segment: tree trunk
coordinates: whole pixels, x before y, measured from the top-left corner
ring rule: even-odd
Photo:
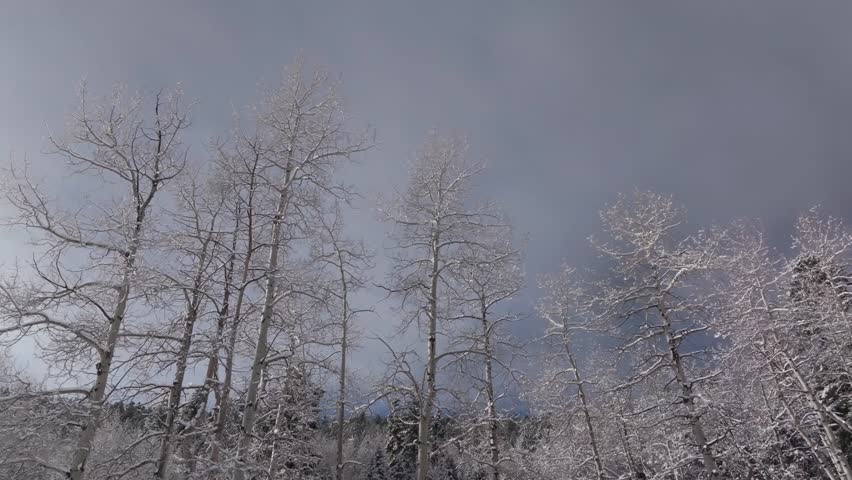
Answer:
[[[678,349],[678,344],[672,329],[672,323],[668,311],[663,304],[662,298],[657,307],[664,321],[664,333],[667,343],[669,359],[677,381],[681,388],[682,400],[686,406],[688,418],[692,433],[693,439],[701,454],[704,466],[711,480],[717,480],[722,477],[715,457],[707,440],[701,420],[701,415],[697,412],[692,384],[687,378]]]
[[[171,442],[174,436],[174,427],[180,404],[182,390],[195,322],[197,318],[197,311],[198,305],[192,304],[188,310],[184,324],[184,329],[177,358],[175,376],[170,391],[167,407],[164,435],[161,442],[160,450],[154,478],[159,479],[165,478],[168,466],[168,461]],[[193,302],[198,302],[194,297]]]
[[[199,399],[199,411],[192,426],[193,433],[199,429],[203,428],[203,424],[208,421],[206,413],[211,390],[214,394],[217,407],[221,407],[223,403],[222,389],[218,382],[219,358],[227,323],[230,316],[230,307],[231,287],[234,264],[234,255],[232,254],[226,264],[222,307],[218,316],[214,343],[210,351],[202,394]],[[190,473],[195,471],[196,462],[194,458],[189,461],[188,469]],[[194,435],[190,435],[186,442],[185,449],[190,450]],[[213,419],[214,433],[217,419]],[[218,447],[213,441],[213,450]]]
[[[154,175],[150,179],[151,185],[147,194],[143,194],[140,185],[140,177],[137,170],[131,187],[135,204],[134,221],[126,252],[123,259],[122,281],[118,289],[117,302],[110,319],[105,348],[100,353],[99,362],[96,366],[96,377],[95,384],[88,395],[89,414],[73,452],[70,467],[67,475],[70,480],[83,480],[85,468],[100,421],[106,394],[106,390],[123,320],[127,312],[133,275],[142,238],[143,227],[147,214],[147,210],[151,204],[162,182],[160,167],[164,150],[164,133],[161,127],[159,115],[160,101],[158,96],[154,111],[156,122],[156,152],[154,158]]]
[[[282,406],[279,402],[277,409],[273,430],[274,434],[271,449],[269,465],[267,473],[270,479],[276,478],[275,472],[277,471],[278,457],[276,449],[277,441],[276,437],[281,427]]]
[[[783,357],[785,362],[809,403],[816,414],[822,431],[822,435],[825,441],[827,453],[838,472],[845,480],[852,480],[852,470],[847,459],[840,446],[839,440],[832,427],[836,424],[831,421],[826,408],[817,397],[812,388],[800,371],[794,361],[782,347]]]
[[[269,260],[267,264],[264,303],[261,315],[261,321],[258,332],[256,351],[252,365],[248,390],[246,396],[246,404],[241,425],[241,433],[238,448],[238,458],[239,464],[234,473],[234,480],[243,480],[245,476],[243,464],[247,459],[248,449],[253,432],[257,406],[258,390],[268,351],[268,331],[273,318],[273,312],[276,298],[282,223],[288,203],[288,192],[286,188],[280,194],[277,209],[272,225],[272,235]]]
[[[127,311],[131,287],[132,277],[141,236],[142,226],[146,211],[137,209],[136,224],[131,241],[131,246],[124,259],[124,270],[116,306],[111,317],[105,348],[100,353],[99,362],[96,366],[96,377],[95,384],[89,393],[87,400],[89,412],[74,450],[68,475],[71,480],[83,480],[86,465],[99,424],[108,385],[108,381],[123,319]],[[148,198],[153,197],[153,191]]]
[[[485,360],[485,371],[487,410],[489,429],[489,444],[491,476],[493,480],[500,480],[501,477],[499,468],[500,456],[498,437],[498,425],[496,413],[493,373],[491,335],[487,318],[487,310],[484,299],[481,299],[481,316],[483,333]]]
[[[161,442],[160,450],[154,478],[159,479],[165,478],[167,469],[171,444],[175,431],[175,422],[179,412],[180,402],[187,365],[195,324],[201,304],[201,290],[203,282],[203,278],[211,237],[209,236],[204,240],[198,262],[198,266],[193,282],[192,294],[189,298],[180,347],[176,361],[176,367],[175,376],[170,391],[167,407],[164,436]]]
[[[839,480],[835,472],[837,469],[837,465],[833,458],[833,454],[829,453],[829,459],[831,462],[831,466],[827,465],[821,454],[821,448],[801,429],[801,421],[783,394],[783,390],[782,383],[776,371],[780,369],[776,366],[774,361],[769,362],[772,369],[772,377],[778,389],[778,397],[785,411],[792,421],[794,431],[803,439],[818,462],[820,467],[829,480]]]
[[[128,259],[122,287],[119,292],[119,300],[111,318],[105,350],[101,352],[99,362],[96,367],[97,376],[94,386],[88,395],[87,401],[89,412],[73,454],[68,476],[72,480],[83,480],[86,464],[101,417],[113,356],[116,348],[122,321],[127,309],[130,287],[130,272],[133,263],[133,259]]]
[[[773,331],[772,336],[773,343],[777,345],[785,364],[793,374],[794,379],[798,383],[808,402],[817,414],[828,456],[838,473],[848,480],[852,480],[852,470],[846,456],[840,447],[839,442],[832,428],[832,424],[823,405],[816,396],[811,387],[799,370],[793,359],[788,354],[781,339]],[[761,296],[762,305],[766,310],[769,320],[773,321],[773,316],[766,298]],[[798,421],[789,405],[782,398],[785,408],[791,416],[797,425]],[[780,390],[781,386],[777,376],[773,375]],[[800,433],[809,445],[810,443],[804,434]],[[770,366],[776,370],[774,363],[770,361]]]
[[[428,361],[426,373],[426,383],[423,388],[418,429],[418,461],[417,480],[427,480],[430,465],[431,443],[431,425],[432,413],[436,390],[436,380],[437,358],[436,347],[437,325],[437,298],[439,259],[439,236],[437,233],[433,235],[431,261],[432,265],[429,296],[427,354]]]
[[[631,478],[636,479],[640,479],[640,472],[633,457],[629,443],[630,438],[626,423],[624,421],[622,416],[623,410],[618,414],[618,420],[620,428],[619,435],[619,440],[631,473]]]
[[[254,202],[255,182],[254,171],[252,169],[246,213],[246,223],[247,239],[245,256],[243,260],[242,271],[239,287],[237,289],[231,326],[227,347],[224,373],[225,377],[217,389],[218,393],[217,413],[215,421],[213,445],[211,449],[210,461],[214,466],[220,463],[222,445],[224,441],[224,435],[230,408],[230,392],[233,380],[234,353],[243,304],[250,274],[254,248]],[[236,252],[236,237],[237,229],[234,230],[234,247],[232,251]],[[239,218],[240,214],[239,207],[235,215]],[[254,163],[257,164],[257,156]]]
[[[231,291],[235,264],[237,245],[237,237],[239,229],[239,221],[237,220],[232,236],[231,252],[227,260],[224,264],[223,287],[222,305],[218,315],[216,331],[209,355],[208,364],[205,375],[203,403],[205,408],[209,400],[209,395],[211,391],[215,391],[217,396],[220,393],[216,387],[218,377],[219,361],[219,356],[228,319],[231,315],[230,310]],[[221,397],[216,397],[217,404],[221,403]]]
[[[578,394],[581,404],[581,408],[584,420],[588,430],[590,445],[592,449],[594,466],[595,465],[596,479],[601,480],[605,479],[605,470],[604,470],[590,410],[587,396],[582,378],[579,372],[578,367],[571,349],[566,325],[563,325],[564,330],[562,342],[571,368],[573,372],[574,381],[578,387]]]
[[[338,259],[340,268],[342,295],[342,299],[343,303],[342,308],[341,355],[339,379],[338,385],[337,418],[338,426],[336,451],[337,457],[335,469],[335,475],[337,480],[342,480],[344,465],[344,436],[346,375],[348,342],[348,324],[349,318],[348,291],[343,259],[338,249]]]

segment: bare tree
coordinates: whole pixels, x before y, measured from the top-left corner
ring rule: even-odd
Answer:
[[[730,281],[726,335],[731,339],[740,361],[751,371],[762,373],[761,381],[756,384],[767,407],[786,420],[782,425],[772,425],[778,435],[784,430],[792,431],[790,439],[780,443],[799,442],[803,443],[826,477],[832,479],[852,479],[848,457],[851,452],[845,449],[840,437],[852,434],[852,428],[844,414],[846,407],[835,409],[834,404],[848,401],[850,370],[846,360],[852,341],[849,326],[849,277],[846,273],[852,245],[852,235],[839,219],[821,216],[814,211],[800,217],[794,236],[795,257],[788,259],[778,256],[766,245],[760,230],[741,224],[737,236],[733,236],[729,262]],[[780,463],[790,462],[782,457]]]
[[[668,415],[684,418],[691,434],[691,442],[709,479],[718,479],[722,473],[713,446],[719,439],[709,438],[703,417],[706,406],[702,405],[698,390],[702,384],[718,374],[718,370],[700,371],[713,359],[708,348],[686,346],[708,331],[712,298],[709,290],[701,291],[715,267],[714,259],[718,251],[719,232],[703,231],[695,235],[677,237],[685,219],[684,212],[667,196],[638,191],[628,196],[623,196],[601,213],[608,241],[595,244],[598,250],[612,262],[610,277],[603,284],[597,302],[605,318],[615,318],[624,340],[619,348],[620,358],[631,360],[631,376],[621,387],[628,387],[665,374],[678,389],[674,406],[682,406],[683,412],[671,411]]]
[[[539,313],[548,321],[549,325],[545,338],[554,340],[559,355],[567,361],[567,369],[558,372],[548,380],[558,384],[567,383],[575,388],[581,416],[585,425],[596,479],[602,480],[608,477],[604,467],[600,444],[596,431],[594,416],[588,390],[589,382],[581,372],[575,349],[572,345],[576,336],[584,333],[588,334],[593,315],[590,309],[591,298],[574,269],[566,266],[559,273],[543,277],[541,284],[544,294],[538,306]],[[567,375],[567,382],[558,381]]]
[[[7,198],[20,214],[9,221],[35,232],[34,240],[44,254],[31,264],[38,280],[25,290],[9,284],[3,287],[3,317],[7,325],[2,331],[45,335],[57,344],[68,344],[70,359],[84,360],[94,355],[94,381],[68,391],[84,394],[86,407],[77,441],[67,468],[68,478],[82,480],[109,391],[113,364],[121,348],[121,333],[142,274],[141,258],[146,245],[147,225],[155,207],[154,200],[163,187],[181,171],[184,161],[181,134],[189,124],[180,92],[156,94],[153,99],[152,116],[146,120],[144,100],[119,89],[110,98],[92,103],[84,89],[78,111],[71,118],[67,138],[50,138],[54,151],[66,159],[71,172],[93,181],[105,182],[116,195],[101,195],[88,204],[64,208],[30,180],[25,172],[13,171]]]
[[[518,318],[505,307],[523,287],[523,275],[520,252],[513,246],[511,229],[507,220],[501,220],[487,229],[481,229],[477,243],[466,244],[463,250],[463,259],[454,270],[459,286],[455,291],[465,316],[473,321],[471,328],[460,331],[451,349],[458,352],[457,363],[462,369],[463,382],[473,380],[474,404],[478,403],[475,399],[484,398],[484,414],[473,415],[471,426],[473,430],[485,429],[487,441],[487,455],[483,458],[477,455],[475,459],[485,465],[490,472],[490,477],[495,480],[502,478],[502,463],[509,461],[502,449],[499,428],[507,419],[498,410],[497,404],[504,395],[499,392],[512,382],[515,369],[503,354],[507,352],[511,356],[521,349],[506,334],[506,324]],[[490,215],[496,220],[502,216],[495,212]],[[474,437],[479,432],[470,432]]]
[[[423,327],[426,337],[425,377],[422,382],[415,382],[420,412],[418,430],[418,480],[427,480],[432,446],[430,433],[437,392],[437,372],[440,360],[455,354],[451,352],[439,353],[437,343],[439,334],[448,332],[453,320],[463,317],[458,304],[449,293],[456,285],[452,270],[463,261],[465,249],[479,245],[479,234],[500,220],[493,215],[493,207],[489,204],[473,207],[469,206],[472,180],[483,168],[480,163],[470,161],[467,155],[467,145],[459,139],[446,139],[433,135],[419,153],[411,171],[410,182],[406,191],[398,197],[390,207],[381,210],[385,220],[393,226],[391,237],[394,243],[391,258],[393,263],[387,290],[401,298],[401,310],[410,313],[405,325],[413,323]],[[413,380],[413,374],[404,363],[404,358],[398,357],[395,362],[398,367],[403,367],[403,376]]]
[[[292,293],[292,290],[279,291],[282,250],[286,248],[285,226],[290,237],[298,236],[299,220],[312,208],[316,208],[317,197],[324,195],[341,195],[346,192],[334,185],[332,175],[334,166],[371,146],[364,136],[350,134],[346,129],[346,117],[337,93],[337,87],[324,72],[318,71],[306,77],[299,64],[286,75],[281,86],[271,91],[259,109],[259,123],[270,140],[269,155],[264,159],[263,186],[272,190],[276,199],[269,214],[271,218],[268,246],[269,255],[264,270],[264,297],[242,421],[238,457],[244,463],[253,433],[261,375],[268,360],[269,346],[269,329],[273,319],[274,310],[283,293]],[[245,477],[242,467],[235,469],[235,478],[239,480]]]
[[[246,309],[248,289],[258,280],[255,256],[261,246],[258,240],[264,230],[258,214],[258,207],[265,198],[260,188],[263,159],[271,153],[265,138],[258,133],[248,134],[236,127],[231,147],[216,145],[216,161],[234,192],[233,202],[227,204],[233,227],[227,267],[223,269],[223,299],[216,332],[227,340],[223,343],[217,343],[209,361],[205,380],[213,384],[213,377],[218,377],[220,348],[224,349],[223,378],[221,382],[215,381],[216,406],[210,462],[215,469],[220,469],[222,460],[221,453],[224,445],[226,426],[231,414],[231,395],[233,386],[237,341]],[[234,298],[231,308],[232,291]]]
[[[330,270],[329,275],[334,280],[329,281],[328,291],[330,297],[328,305],[331,315],[337,319],[336,325],[339,329],[339,363],[336,373],[338,386],[336,408],[337,427],[336,444],[335,478],[341,480],[347,463],[344,457],[345,427],[347,403],[347,364],[349,352],[358,331],[353,323],[363,310],[353,306],[353,295],[365,285],[364,271],[370,267],[370,257],[363,243],[346,240],[342,235],[343,222],[341,209],[339,203],[335,202],[331,214],[320,216],[320,244],[314,257]]]
[[[182,293],[185,301],[185,310],[180,317],[182,325],[178,338],[177,353],[170,361],[174,363],[174,377],[168,392],[161,444],[154,477],[160,479],[167,477],[170,455],[176,433],[176,422],[180,410],[185,378],[189,364],[196,324],[204,313],[203,306],[213,294],[213,284],[215,277],[219,275],[217,253],[225,232],[219,230],[219,225],[227,198],[229,185],[213,174],[201,180],[207,183],[199,186],[197,178],[188,178],[178,195],[179,205],[183,211],[174,212],[170,215],[176,225],[174,247],[178,254],[176,273],[166,275],[175,284],[175,289]],[[194,412],[184,412],[188,417],[178,429],[182,432],[198,411],[204,410],[201,401],[206,402],[206,395],[199,395],[185,408]]]

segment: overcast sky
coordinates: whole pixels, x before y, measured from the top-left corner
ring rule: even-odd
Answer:
[[[119,81],[149,91],[181,82],[188,95],[201,100],[194,112],[194,156],[204,157],[203,139],[226,132],[232,109],[252,102],[259,82],[275,82],[284,66],[302,51],[310,63],[321,64],[342,75],[345,95],[358,122],[375,125],[381,144],[354,174],[363,192],[374,193],[404,179],[406,160],[432,127],[467,133],[476,155],[488,160],[489,172],[479,183],[481,192],[504,203],[519,231],[530,235],[527,270],[531,277],[555,267],[562,258],[581,266],[589,252],[586,237],[600,228],[596,211],[619,192],[637,187],[671,193],[687,206],[694,223],[725,222],[737,216],[760,217],[777,242],[785,243],[793,216],[815,204],[847,218],[852,209],[852,2],[750,1],[425,1],[319,1],[285,2],[0,0],[0,158],[29,156],[32,162],[57,161],[41,156],[46,125],[61,131],[64,112],[73,104],[76,85],[84,76],[98,93]],[[366,222],[354,232],[380,243],[380,228]],[[7,260],[17,250],[14,236],[0,239]]]

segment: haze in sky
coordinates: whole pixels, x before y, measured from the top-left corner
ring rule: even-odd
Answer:
[[[741,216],[761,218],[776,244],[786,245],[793,216],[815,204],[844,217],[851,213],[852,92],[852,5],[840,2],[814,4],[791,1],[721,2],[513,2],[169,2],[69,2],[36,0],[4,3],[0,23],[0,151],[5,159],[26,157],[36,166],[59,160],[41,155],[48,131],[61,131],[81,78],[98,94],[117,82],[149,92],[180,83],[188,96],[199,99],[192,116],[191,157],[204,158],[207,139],[226,135],[234,112],[255,101],[258,84],[276,82],[283,66],[299,55],[340,75],[354,121],[375,126],[380,144],[346,175],[366,196],[349,229],[380,252],[385,232],[370,211],[374,196],[404,182],[407,162],[431,128],[467,134],[475,155],[487,160],[488,171],[478,183],[477,195],[498,199],[514,221],[518,233],[527,236],[526,269],[531,285],[540,273],[553,270],[560,258],[582,266],[591,254],[586,237],[600,228],[597,211],[620,192],[640,188],[670,193],[687,206],[695,223],[722,222]],[[20,236],[5,232],[0,241],[6,263],[16,257]],[[393,324],[393,318],[378,318],[375,325]],[[526,309],[534,291],[517,304]]]
[[[335,480],[800,479],[852,480],[852,327],[852,229],[842,222],[852,216],[852,2],[633,0],[593,1],[446,1],[0,0],[0,176],[24,164],[45,186],[36,190],[14,176],[0,177],[0,199],[0,223],[16,212],[43,238],[0,227],[0,347],[12,344],[13,362],[0,357],[0,478],[96,480],[289,478]],[[121,83],[151,99],[178,86],[193,103],[185,143],[164,141],[179,122],[160,124],[172,105],[145,106],[155,128],[106,116],[103,128],[88,129],[98,159],[47,154],[49,136],[65,133],[82,83],[97,98]],[[364,289],[344,265],[358,264],[358,246],[332,242],[332,176],[361,193],[342,213],[347,238],[361,240],[376,256]],[[301,102],[302,76],[281,77],[298,58],[340,80],[348,121],[325,89]],[[258,171],[231,149],[238,119],[259,129]],[[467,191],[468,164],[453,155],[461,141],[465,137],[472,161],[487,165]],[[214,226],[179,197],[203,191],[202,208],[223,209]],[[160,189],[161,175],[181,170],[184,144],[191,168]],[[279,96],[256,108],[260,93],[283,83]],[[376,132],[376,145],[340,131]],[[75,158],[84,165],[84,175],[70,175]],[[352,320],[363,335],[350,346]],[[403,194],[395,210],[383,201]],[[226,145],[217,158],[210,145]]]

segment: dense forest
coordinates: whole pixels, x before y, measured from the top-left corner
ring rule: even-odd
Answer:
[[[600,207],[601,230],[589,239],[589,265],[573,267],[554,257],[552,274],[526,279],[522,233],[514,230],[497,193],[477,190],[477,179],[488,171],[462,137],[432,132],[412,153],[408,180],[373,199],[340,173],[368,160],[380,134],[352,122],[335,76],[297,61],[275,86],[261,90],[256,104],[234,116],[232,129],[188,156],[191,106],[179,89],[141,96],[124,87],[99,97],[83,89],[64,129],[47,137],[50,153],[39,167],[13,161],[3,173],[3,224],[27,238],[16,263],[0,271],[0,343],[11,352],[29,351],[48,367],[44,375],[23,368],[10,352],[0,375],[0,479],[178,479],[493,480],[598,479],[801,479],[852,480],[852,279],[852,228],[804,204],[789,246],[770,243],[758,219],[703,226],[688,224],[685,209],[670,196],[636,189]],[[352,368],[352,352],[366,343],[375,300],[393,313],[396,335],[369,340],[382,348],[369,372]],[[365,198],[387,228],[387,242],[373,246],[349,235],[355,198]],[[398,339],[406,335],[418,342],[412,349]]]

